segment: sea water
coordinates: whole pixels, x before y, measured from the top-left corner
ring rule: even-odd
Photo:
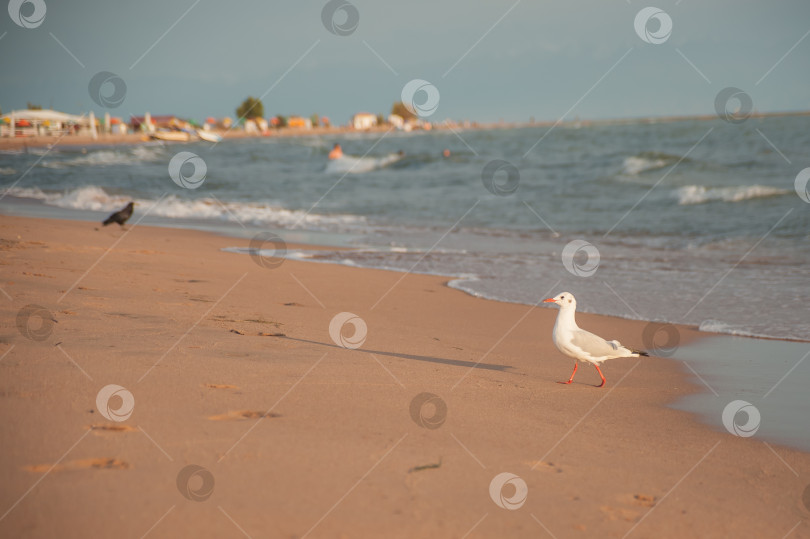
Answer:
[[[174,145],[158,143],[111,147],[72,147],[0,152],[0,211],[11,214],[98,219],[132,200],[139,202],[132,222],[207,229],[247,237],[268,229],[289,242],[303,241],[355,247],[353,251],[318,252],[317,261],[454,276],[452,286],[478,296],[530,304],[566,289],[578,296],[580,310],[617,316],[691,324],[706,331],[810,341],[808,262],[810,258],[810,206],[796,192],[796,175],[810,164],[810,116],[749,118],[742,124],[708,121],[650,122],[476,130],[458,129],[415,133],[391,132],[291,138],[256,138]],[[169,162],[180,152],[193,152],[205,163],[204,180],[192,190],[172,182]],[[326,155],[337,141],[348,157],[344,163],[329,162]],[[179,169],[186,178],[196,173],[192,162]]]

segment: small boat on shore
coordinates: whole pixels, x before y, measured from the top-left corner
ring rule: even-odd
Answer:
[[[201,140],[209,142],[219,142],[223,139],[222,135],[209,131],[198,129],[196,132],[197,135]]]
[[[160,130],[150,134],[151,138],[154,140],[168,141],[179,142],[185,142],[190,140],[190,134],[184,131],[166,130]]]

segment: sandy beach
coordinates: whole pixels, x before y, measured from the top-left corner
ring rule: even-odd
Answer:
[[[805,489],[810,477],[810,455],[756,439],[736,437],[700,424],[692,415],[665,407],[679,397],[698,390],[679,362],[655,357],[611,360],[603,366],[608,386],[597,389],[598,373],[584,364],[570,387],[555,383],[568,378],[573,363],[555,349],[550,336],[557,310],[478,299],[447,287],[446,278],[290,261],[263,268],[249,256],[220,251],[249,241],[199,232],[129,225],[125,230],[91,223],[0,216],[3,329],[0,344],[2,463],[0,534],[5,537],[629,537],[809,537],[810,526]],[[580,326],[639,347],[644,323],[582,314]],[[330,321],[342,312],[355,313],[367,326],[366,338],[352,340],[351,324],[330,335]],[[700,337],[694,329],[680,326],[682,340]]]
[[[87,135],[43,136],[17,137],[16,138],[0,137],[0,150],[14,151],[29,148],[72,147],[82,146],[93,147],[104,146],[135,145],[147,142],[160,143],[151,139],[147,133],[129,133],[122,135],[101,135],[94,137]],[[252,133],[246,133],[242,130],[228,131],[218,131],[224,138],[230,139],[268,137],[281,137],[310,136],[328,134],[332,133],[337,134],[346,132],[346,129],[315,129],[307,131],[287,130],[282,132],[271,131],[266,134]],[[186,142],[178,142],[183,145]]]
[[[28,148],[55,147],[59,146],[66,147],[85,146],[92,147],[142,144],[146,142],[157,143],[147,133],[139,132],[131,132],[126,134],[110,134],[102,133],[95,137],[88,135],[49,135],[17,137],[0,137],[0,150],[19,150]],[[272,129],[266,132],[246,132],[243,128],[225,129],[217,129],[213,131],[226,139],[285,138],[344,135],[357,132],[348,126],[331,126],[329,127],[316,127],[308,129],[287,128],[283,129]],[[394,128],[388,125],[381,125],[364,130],[365,133],[384,133]],[[171,144],[183,144],[187,142],[180,141]],[[487,129],[497,127],[488,125]]]
[[[96,138],[89,135],[56,135],[52,136],[0,137],[0,150],[11,151],[23,150],[27,148],[78,147],[99,147],[125,145],[138,145],[146,142],[153,143],[167,143],[161,141],[153,140],[147,133],[137,132],[133,132],[125,134],[99,134]],[[212,132],[219,134],[225,139],[289,138],[327,136],[338,136],[350,134],[382,134],[395,129],[391,125],[381,125],[360,131],[355,130],[347,126],[316,127],[308,129],[289,128],[281,129],[274,129],[264,132],[247,132],[242,129],[217,129]],[[475,124],[474,129],[500,129],[511,126],[490,124],[483,126]],[[193,141],[169,142],[173,145],[189,143]],[[441,126],[436,126],[438,130],[445,129]]]

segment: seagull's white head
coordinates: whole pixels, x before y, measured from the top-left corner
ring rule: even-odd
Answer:
[[[554,297],[543,300],[543,302],[548,303],[554,303],[558,305],[561,309],[576,309],[576,301],[572,293],[564,292]]]

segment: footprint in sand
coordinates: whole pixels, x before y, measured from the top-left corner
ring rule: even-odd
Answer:
[[[658,497],[642,494],[637,494],[633,496],[635,504],[647,507],[651,507],[655,505]]]
[[[0,251],[7,251],[16,248],[22,248],[19,241],[4,239],[0,239]]]
[[[216,421],[235,421],[266,418],[274,418],[281,417],[281,415],[276,413],[261,412],[257,411],[241,410],[243,411],[231,411],[227,413],[208,417],[209,420]]]
[[[34,273],[23,271],[25,272],[22,272],[23,275],[37,277],[50,278],[52,279],[56,277],[50,275],[39,273]]]
[[[25,467],[25,470],[36,473],[45,473],[49,471],[69,471],[91,469],[112,469],[121,470],[130,468],[130,464],[124,461],[114,458],[91,458],[71,461],[61,464],[54,465],[50,464],[44,464]]]
[[[233,385],[229,384],[221,384],[205,383],[204,387],[212,389],[239,389],[238,386]]]
[[[110,432],[135,432],[139,429],[128,425],[118,424],[120,425],[90,425],[88,429],[99,433]]]
[[[636,508],[603,506],[599,509],[611,520],[623,520],[629,522],[636,522],[641,514]],[[649,508],[654,507],[657,501],[657,497],[644,494],[637,494],[633,495],[624,495],[619,497],[620,504]]]
[[[286,334],[282,333],[275,332],[273,333],[259,332],[255,335],[266,337],[286,337]],[[234,333],[238,335],[246,335],[246,333],[242,331],[235,329],[230,329],[229,332]]]
[[[533,469],[540,471],[544,471],[557,473],[561,473],[564,471],[562,469],[551,462],[541,461],[530,461],[525,463]]]
[[[623,508],[618,508],[607,506],[601,506],[600,510],[606,515],[609,520],[615,521],[620,519],[629,522],[636,522],[640,515],[637,511]]]

